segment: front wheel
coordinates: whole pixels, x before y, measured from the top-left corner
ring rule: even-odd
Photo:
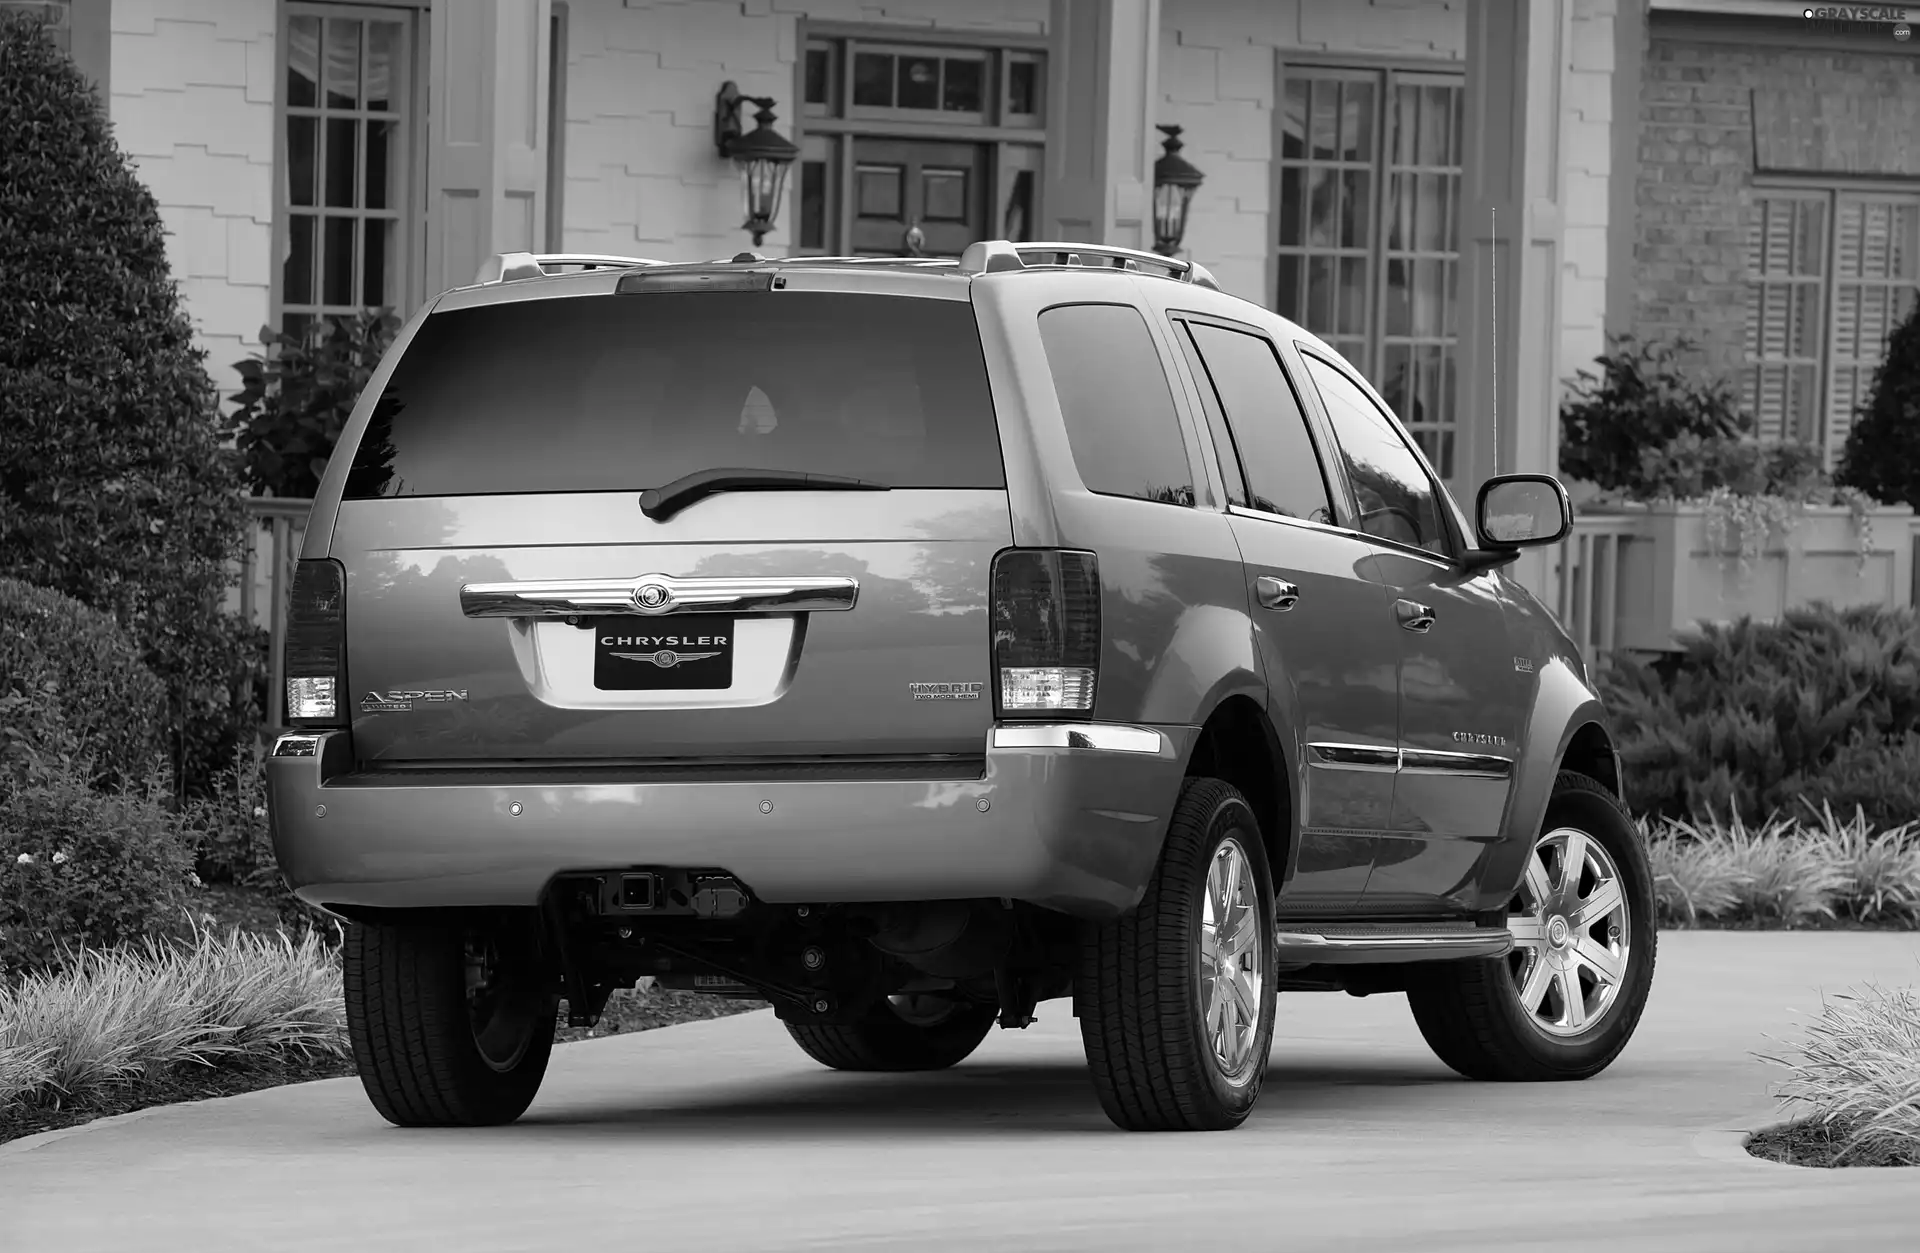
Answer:
[[[1126,1130],[1227,1130],[1241,1125],[1256,1103],[1270,1051],[1275,1017],[1273,895],[1271,876],[1256,818],[1239,791],[1217,779],[1189,779],[1182,790],[1151,885],[1137,910],[1117,920],[1086,926],[1075,993],[1082,1037],[1099,1101],[1112,1122]]]
[[[1508,915],[1515,946],[1505,958],[1433,966],[1408,993],[1418,1028],[1440,1060],[1467,1078],[1498,1081],[1581,1080],[1604,1071],[1630,1040],[1650,996],[1657,944],[1651,872],[1639,834],[1616,798],[1596,780],[1562,770]]]
[[[350,1041],[359,1076],[374,1107],[386,1120],[403,1127],[500,1125],[514,1121],[529,1107],[541,1084],[554,1042],[556,1010],[538,958],[536,932],[529,926],[389,925],[354,922],[348,927],[344,947],[344,994]]]

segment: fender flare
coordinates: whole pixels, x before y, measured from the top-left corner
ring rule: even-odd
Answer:
[[[1518,887],[1559,775],[1580,736],[1600,735],[1612,767],[1613,779],[1601,779],[1619,791],[1621,776],[1617,747],[1604,706],[1584,675],[1563,657],[1556,657],[1541,667],[1535,698],[1529,713],[1499,840],[1490,849],[1481,884],[1479,910],[1502,910]]]

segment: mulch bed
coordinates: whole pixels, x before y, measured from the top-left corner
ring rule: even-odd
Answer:
[[[1920,930],[1920,923],[1904,919],[1893,919],[1866,922],[1849,918],[1816,918],[1786,922],[1774,921],[1701,919],[1690,922],[1679,920],[1663,920],[1659,923],[1661,930],[1768,931],[1910,932]]]
[[[155,1106],[234,1095],[276,1086],[355,1074],[351,1058],[318,1058],[308,1061],[296,1059],[277,1063],[225,1064],[219,1067],[183,1067],[68,1107],[24,1107],[0,1110],[0,1144],[29,1135],[80,1125],[101,1118]]]
[[[1851,1127],[1800,1121],[1765,1130],[1749,1138],[1746,1144],[1747,1151],[1753,1156],[1785,1164],[1816,1168],[1857,1167],[1920,1167],[1920,1145],[1905,1149],[1878,1147],[1862,1149],[1841,1160],[1836,1160],[1852,1131]]]
[[[353,1076],[357,1073],[351,1057],[181,1068],[72,1107],[54,1108],[28,1107],[0,1111],[0,1143],[43,1132],[79,1125],[100,1118],[155,1106],[235,1095],[265,1088],[315,1080]],[[646,992],[623,991],[616,993],[598,1025],[592,1029],[566,1027],[564,1003],[555,1039],[561,1044],[661,1028],[686,1022],[729,1016],[766,1007],[764,1002],[728,999],[695,993],[656,989]]]

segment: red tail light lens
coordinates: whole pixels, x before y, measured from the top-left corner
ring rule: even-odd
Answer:
[[[1008,549],[995,555],[991,581],[991,612],[997,708],[1002,715],[1091,713],[1094,706],[1100,648],[1100,586],[1096,556],[1091,552],[1039,549]]]
[[[298,562],[293,579],[285,637],[284,664],[287,718],[294,727],[343,726],[347,725],[345,655],[344,570],[340,563],[329,559],[303,559]]]

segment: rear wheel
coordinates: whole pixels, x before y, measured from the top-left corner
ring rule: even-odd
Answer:
[[[887,1072],[929,1071],[950,1068],[974,1052],[995,1024],[995,1008],[915,993],[882,998],[852,1024],[818,1024],[786,1023],[788,1032],[810,1058],[830,1068],[848,1071]]]
[[[543,1079],[554,1040],[556,1008],[542,973],[532,926],[386,925],[355,922],[347,928],[344,957],[344,990],[350,1040],[361,1081],[376,1110],[391,1123],[406,1127],[498,1125],[513,1122],[529,1107]]]
[[[1086,927],[1076,988],[1077,1014],[1096,1090],[1108,1118],[1126,1130],[1227,1130],[1242,1124],[1257,1100],[1271,1046],[1275,1015],[1273,884],[1257,822],[1245,799],[1232,786],[1215,779],[1189,779],[1178,802],[1154,877],[1139,908],[1121,919]]]
[[[1639,834],[1616,798],[1597,781],[1578,773],[1562,771],[1508,915],[1516,946],[1506,958],[1432,966],[1408,994],[1416,1022],[1437,1057],[1467,1078],[1498,1081],[1583,1080],[1606,1069],[1635,1031],[1650,994],[1657,943],[1651,873]]]

